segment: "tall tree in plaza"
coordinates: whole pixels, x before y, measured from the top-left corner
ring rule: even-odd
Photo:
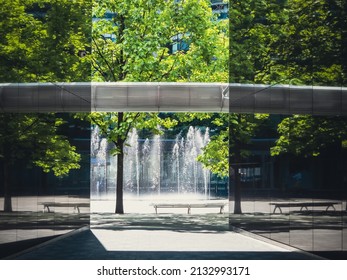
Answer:
[[[229,28],[228,32],[229,44],[229,61],[228,82],[233,83],[261,83],[265,82],[264,72],[271,60],[271,47],[275,40],[278,33],[278,28],[285,22],[286,18],[282,16],[283,5],[278,3],[278,1],[246,0],[229,2]],[[233,199],[234,205],[234,214],[242,214],[241,201],[241,186],[239,170],[244,162],[250,155],[248,148],[252,137],[254,137],[258,128],[268,116],[264,115],[244,114],[238,114],[230,112],[229,114],[222,114],[217,117],[211,118],[213,124],[219,132],[216,136],[212,136],[211,140],[205,148],[203,154],[198,158],[202,163],[214,173],[221,177],[226,177],[230,174],[229,181],[229,186],[234,186],[234,189],[230,191],[230,199]]]
[[[206,81],[211,78],[217,80],[227,80],[227,73],[226,69],[227,55],[223,48],[227,42],[224,32],[226,28],[215,21],[210,6],[210,2],[206,0],[188,0],[184,1],[166,0],[96,0],[94,4],[94,17],[91,61],[93,66],[93,80],[115,82],[119,81],[156,82],[168,81],[172,82],[195,81]],[[126,142],[128,133],[132,127],[143,128],[148,128],[158,132],[158,125],[172,126],[175,122],[167,118],[163,119],[153,113],[91,113],[88,117],[92,123],[99,126],[104,136],[111,142],[115,144],[114,154],[117,155],[117,174],[116,207],[115,212],[120,214],[124,213],[123,200],[123,166],[124,152],[123,147]]]
[[[282,39],[275,48],[278,54],[276,62],[274,66],[281,74],[297,84],[328,86],[346,86],[347,54],[347,34],[346,25],[347,21],[346,10],[346,1],[331,0],[309,1],[294,0],[289,2],[288,21],[283,30],[291,31],[283,34]],[[279,138],[271,152],[274,156],[285,154],[292,154],[305,157],[316,157],[332,148],[342,154],[347,138],[346,130],[347,126],[345,117],[331,116],[294,115],[284,118],[278,127]],[[273,72],[268,75],[273,76]],[[337,165],[337,169],[342,167]]]
[[[79,80],[86,81],[90,80],[90,63],[79,55],[79,51],[87,49],[91,31],[90,22],[91,9],[90,1],[80,0],[71,1],[67,0],[28,0],[24,1],[18,0],[9,1],[0,0],[1,9],[0,14],[0,82],[6,83],[37,82],[45,82],[74,81]],[[57,176],[67,175],[71,169],[79,168],[80,155],[76,152],[76,148],[69,143],[68,139],[61,134],[60,128],[64,121],[53,114],[23,114],[5,113],[5,108],[1,108],[0,117],[0,159],[3,168],[4,208],[7,212],[12,211],[11,194],[11,169],[15,169],[17,163],[22,162],[41,167],[44,173],[51,171]]]
[[[230,38],[229,53],[229,83],[259,83],[263,82],[261,73],[268,63],[269,55],[269,47],[270,43],[273,39],[271,32],[280,24],[281,14],[279,5],[274,5],[275,1],[248,0],[244,1],[231,1],[229,9]],[[223,165],[218,174],[222,175],[229,172],[229,187],[234,186],[233,198],[234,202],[234,214],[242,214],[241,199],[241,184],[240,171],[241,165],[250,154],[247,148],[252,137],[254,137],[258,127],[267,116],[266,115],[238,114],[230,112],[227,120],[228,126],[216,139],[216,144],[211,143],[206,149],[208,157],[203,159],[205,163],[209,164],[214,162],[211,152],[214,153],[218,145],[228,144],[228,148],[221,149],[224,155],[224,161],[227,161],[228,165]],[[267,17],[270,13],[272,17]],[[228,138],[228,142],[224,141]]]
[[[230,23],[230,51],[229,78],[231,83],[262,83],[271,85],[280,83],[287,84],[344,85],[346,60],[346,49],[344,43],[347,37],[345,27],[346,19],[344,6],[346,1],[308,1],[296,0],[280,1],[244,0],[242,1],[231,1],[229,13]],[[237,182],[237,162],[242,161],[242,154],[237,151],[242,151],[255,130],[251,129],[246,133],[238,133],[238,128],[243,129],[241,124],[233,128],[233,124],[250,118],[250,115],[243,115],[231,114],[229,122],[229,133],[225,130],[206,147],[204,155],[199,158],[219,175],[228,174],[224,166],[229,152],[230,162],[235,168],[231,173],[235,173],[234,213],[241,213],[240,186]],[[317,123],[314,127],[325,128],[318,131],[335,131],[329,136],[334,136],[336,141],[341,141],[341,131],[345,131],[344,121],[337,121],[333,126],[333,121],[323,118],[315,119],[311,116],[295,117],[283,121],[279,127],[280,139],[272,153],[280,153],[287,149],[292,151],[296,149],[293,144],[290,150],[285,144],[293,143],[286,138],[289,134],[284,133],[288,130],[287,124],[304,124]],[[323,139],[314,132],[316,143]],[[251,127],[256,128],[258,122],[250,121]],[[228,136],[230,150],[226,148]],[[248,136],[237,139],[244,134]],[[324,137],[327,141],[329,137]]]
[[[63,176],[68,174],[70,170],[79,168],[80,155],[76,152],[76,148],[69,143],[68,139],[58,132],[59,128],[64,122],[61,118],[57,118],[54,114],[18,114],[4,113],[0,115],[0,159],[3,169],[4,206],[4,212],[12,212],[11,191],[11,170],[15,169],[17,163],[24,162],[41,167],[45,173],[52,171],[55,176]]]

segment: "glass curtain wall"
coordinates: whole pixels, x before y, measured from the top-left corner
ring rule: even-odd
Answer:
[[[254,92],[250,95],[238,95],[237,105],[230,103],[230,111],[231,119],[246,119],[245,114],[234,114],[251,103],[256,107],[278,108],[279,102],[293,107],[293,114],[281,114],[281,110],[275,115],[267,116],[275,124],[276,130],[264,137],[269,143],[264,152],[271,160],[265,165],[255,157],[245,156],[235,153],[235,149],[250,151],[249,143],[244,143],[238,138],[232,121],[230,125],[230,171],[230,225],[242,228],[286,244],[330,258],[345,258],[347,249],[346,220],[346,200],[347,196],[346,163],[346,113],[342,110],[344,95],[337,93],[334,102],[337,114],[327,114],[328,105],[314,91],[314,86],[331,86],[342,90],[346,85],[346,1],[294,1],[290,0],[278,1],[230,1],[229,19],[230,25],[230,54],[229,75],[230,83],[265,84],[269,86],[258,92]],[[268,184],[268,189],[261,190],[247,188],[248,181],[257,182],[257,175],[270,169],[272,177]],[[312,110],[308,109],[306,114],[295,114],[294,107],[299,108],[303,103],[312,105]],[[286,85],[293,89],[284,97],[275,87],[279,85]],[[307,95],[294,90],[296,85],[307,86]],[[231,84],[230,91],[230,101],[234,98]]]
[[[24,112],[19,113],[20,109],[0,107],[0,254],[0,258],[4,258],[58,235],[66,233],[89,224],[89,197],[90,135],[89,124],[75,118],[74,114],[57,112],[53,109],[51,113],[40,113],[40,103]],[[58,91],[63,91],[60,82],[90,81],[90,66],[85,56],[90,50],[91,20],[91,0],[67,1],[63,0],[51,1],[42,0],[32,1],[13,1],[1,0],[0,43],[0,83],[45,83],[56,85]],[[84,98],[84,111],[90,111],[89,98]],[[44,89],[36,94],[44,101]],[[20,86],[14,95],[21,95]]]

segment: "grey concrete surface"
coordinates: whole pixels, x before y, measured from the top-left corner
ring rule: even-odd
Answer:
[[[243,201],[244,214],[240,215],[229,214],[229,208],[227,204],[224,214],[219,214],[217,209],[195,209],[189,216],[184,209],[162,209],[156,215],[152,205],[153,199],[127,199],[125,203],[126,215],[114,215],[114,200],[91,200],[91,207],[90,227],[65,234],[48,242],[20,254],[12,255],[10,259],[316,259],[320,257],[302,251],[302,249],[316,253],[326,251],[330,257],[331,252],[344,253],[340,248],[346,248],[346,234],[344,217],[339,214],[345,206],[341,205],[337,212],[314,212],[300,213],[286,211],[282,214],[273,214],[268,200]],[[19,234],[26,229],[15,229],[4,232],[11,238],[11,233]],[[39,231],[41,237],[44,232]]]
[[[193,215],[171,214],[157,215],[153,214],[121,215],[100,213],[92,215],[92,226],[59,237],[28,251],[11,257],[11,259],[27,260],[31,259],[78,260],[97,260],[112,259],[137,260],[200,259],[232,259],[236,260],[249,259],[319,259],[319,257],[300,250],[236,228],[230,228],[228,224],[228,214],[205,214]]]

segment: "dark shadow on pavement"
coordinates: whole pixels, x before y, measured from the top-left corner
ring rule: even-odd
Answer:
[[[9,256],[22,252],[30,248],[32,248],[38,245],[48,241],[58,236],[49,236],[45,237],[39,238],[25,240],[13,242],[8,243],[0,244],[0,259],[4,259],[8,257]]]

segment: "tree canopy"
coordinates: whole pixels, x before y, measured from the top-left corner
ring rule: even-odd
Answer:
[[[229,42],[225,33],[228,31],[227,24],[215,21],[211,10],[209,1],[205,0],[201,1],[195,0],[182,1],[146,0],[118,1],[109,0],[98,0],[94,2],[93,15],[93,53],[92,60],[94,72],[93,81],[172,81],[176,82],[183,81],[205,81],[222,80],[227,81],[228,54],[225,48]]]
[[[53,171],[56,176],[62,176],[68,174],[69,170],[79,168],[80,155],[76,152],[76,148],[70,144],[67,138],[59,133],[60,126],[64,124],[63,118],[58,118],[53,114],[44,114],[40,115],[34,114],[0,114],[0,157],[10,164],[14,164],[19,160],[25,160],[29,159],[30,162],[42,168],[44,172],[48,172]]]
[[[2,19],[0,23],[0,81],[5,82],[25,82],[90,81],[90,66],[87,60],[79,55],[79,51],[84,50],[90,50],[91,20],[91,1],[87,0],[55,0],[51,1],[45,0],[16,0],[12,1],[2,0],[0,2],[1,8],[0,15]]]
[[[321,152],[333,146],[343,148],[341,147],[346,147],[347,133],[347,121],[345,117],[321,117],[317,116],[315,117],[308,115],[293,115],[295,116],[285,118],[278,126],[278,131],[280,136],[276,143],[276,146],[271,149],[271,154],[275,156],[281,154],[290,153],[296,155],[302,155],[306,157],[315,156],[319,156]]]
[[[346,83],[345,71],[346,67],[346,46],[346,18],[345,11],[346,5],[345,1],[333,0],[310,0],[306,1],[300,0],[273,0],[269,1],[259,0],[248,0],[244,1],[232,1],[230,8],[230,60],[230,82],[244,82],[272,84],[276,83],[289,84],[341,85]]]
[[[332,0],[307,1],[297,0],[287,1],[284,6],[288,21],[282,26],[281,36],[277,40],[273,48],[277,58],[271,63],[272,71],[268,71],[265,77],[271,77],[270,81],[278,81],[283,79],[289,83],[298,84],[329,86],[346,86],[346,69],[347,65],[346,56],[346,27],[347,18],[345,13],[346,9],[346,1]],[[279,138],[271,152],[272,155],[278,155],[282,153],[289,153],[306,156],[317,156],[325,149],[335,143],[341,147],[341,143],[346,140],[346,122],[345,118],[335,116],[329,117],[307,115],[303,116],[296,115],[291,117],[285,117],[278,127]]]

